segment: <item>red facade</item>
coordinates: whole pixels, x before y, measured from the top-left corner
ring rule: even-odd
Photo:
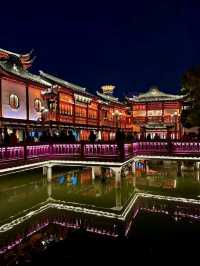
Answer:
[[[50,134],[57,133],[61,130],[74,130],[77,140],[87,140],[91,131],[95,132],[100,140],[114,140],[116,128],[120,128],[126,131],[131,131],[131,120],[126,105],[118,101],[114,102],[103,99],[86,91],[86,89],[53,76],[42,72],[38,75],[31,74],[27,69],[31,64],[30,54],[24,55],[15,54],[4,50],[0,50],[0,111],[1,129],[8,128],[11,133],[13,128],[17,129],[19,139],[22,140],[24,132],[34,135],[34,132],[39,132],[45,130],[49,130]],[[115,111],[121,113],[116,122]]]

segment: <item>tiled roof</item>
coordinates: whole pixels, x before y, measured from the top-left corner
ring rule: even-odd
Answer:
[[[148,92],[140,94],[139,96],[136,96],[132,98],[128,98],[130,101],[139,102],[159,101],[179,100],[185,98],[185,96],[183,95],[174,95],[165,93],[160,91],[158,88],[154,87],[152,88],[150,88]]]
[[[0,61],[0,68],[1,68],[5,71],[9,73],[13,74],[22,78],[36,82],[45,86],[51,86],[51,83],[48,82],[44,80],[38,75],[33,74],[25,70],[14,64],[15,65],[9,65],[7,61]]]
[[[49,81],[50,82],[56,83],[62,86],[67,87],[77,92],[81,92],[88,95],[93,96],[93,95],[87,92],[86,89],[87,88],[82,87],[66,81],[64,80],[47,73],[43,72],[44,71],[39,71],[41,78],[42,78]]]
[[[97,91],[98,92],[96,92],[98,96],[107,101],[120,104],[124,104],[120,102],[119,103],[118,98],[108,95],[101,93]]]

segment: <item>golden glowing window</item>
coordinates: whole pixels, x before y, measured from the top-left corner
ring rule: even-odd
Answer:
[[[13,94],[11,94],[9,98],[9,105],[12,107],[10,108],[17,109],[19,108],[19,97],[17,95]]]
[[[37,98],[38,99],[35,99],[34,103],[34,107],[37,112],[40,112],[41,110],[42,105],[41,100]]]

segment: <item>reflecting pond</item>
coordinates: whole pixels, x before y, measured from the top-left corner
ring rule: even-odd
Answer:
[[[44,174],[44,170],[40,168],[28,171],[2,176],[0,178],[0,228],[6,228],[3,226],[29,214],[23,221],[18,224],[11,226],[9,230],[0,232],[1,236],[1,240],[4,244],[18,234],[18,240],[26,230],[26,238],[35,234],[34,232],[39,232],[47,227],[60,232],[58,227],[62,226],[62,239],[69,236],[66,228],[71,228],[80,230],[82,227],[87,228],[87,234],[96,234],[94,238],[98,238],[99,235],[104,238],[109,237],[113,238],[129,232],[129,237],[135,237],[135,233],[132,229],[135,217],[140,217],[140,213],[134,197],[140,193],[144,193],[154,195],[169,196],[175,198],[182,198],[199,200],[200,192],[199,170],[195,168],[194,164],[187,162],[183,164],[175,161],[145,161],[141,160],[136,162],[136,169],[134,173],[131,164],[127,164],[121,171],[120,182],[116,182],[116,175],[112,168],[97,166],[92,168],[88,167],[61,167],[57,166],[53,167],[53,172],[52,181],[48,182],[47,178]],[[147,198],[139,207],[143,212],[155,210],[156,203]],[[169,215],[170,211],[166,209],[169,204],[169,199],[167,203],[159,203],[157,211],[163,215]],[[72,208],[64,209],[65,206],[77,208],[76,210]],[[127,225],[122,229],[122,221]],[[33,215],[35,209],[39,211]],[[92,213],[85,212],[90,209]],[[41,208],[48,205],[49,208]],[[80,207],[81,213],[77,211]],[[148,223],[148,217],[145,217]],[[135,207],[133,212],[134,203]]]

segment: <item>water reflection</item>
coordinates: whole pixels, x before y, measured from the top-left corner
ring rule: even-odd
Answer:
[[[197,198],[200,193],[200,187],[199,180],[200,176],[199,169],[195,169],[195,164],[191,162],[171,161],[138,161],[136,165],[135,176],[136,180],[135,183],[136,187],[143,191],[150,191],[151,193],[155,193],[161,195],[172,195],[176,197]]]
[[[42,169],[5,176],[1,177],[0,188],[0,224],[10,217],[41,203],[48,199],[52,199],[94,206],[97,208],[121,209],[130,197],[136,191],[145,192],[149,192],[161,195],[172,195],[176,197],[182,197],[197,198],[200,194],[200,185],[199,181],[200,177],[199,170],[192,170],[193,165],[185,163],[183,168],[182,162],[138,161],[135,170],[135,174],[133,174],[131,165],[127,165],[122,169],[121,174],[116,169],[97,166],[89,168],[65,168],[57,167],[53,168],[53,176],[51,182],[47,182],[47,177],[42,175]]]
[[[110,209],[116,207],[121,207],[127,200],[134,191],[133,182],[133,176],[129,173],[121,179],[120,186],[116,188],[115,176],[112,169],[99,167],[85,168],[67,168],[55,167],[53,170],[53,175],[50,183],[44,175],[41,168],[33,171],[23,172],[14,175],[2,176],[0,184],[0,225],[8,219],[34,207],[35,206],[51,199],[59,200],[68,203],[86,204],[98,208],[103,208]]]
[[[135,216],[141,211],[158,213],[169,215],[175,219],[180,219],[187,217],[191,219],[199,219],[200,213],[198,202],[188,203],[187,201],[179,202],[177,198],[181,197],[199,200],[200,191],[199,172],[191,163],[153,161],[142,160],[136,162],[134,170],[132,165],[128,164],[122,168],[109,168],[97,166],[84,168],[53,167],[51,182],[47,182],[47,177],[43,175],[42,169],[1,177],[0,184],[0,225],[4,225],[8,221],[13,220],[24,215],[29,212],[39,208],[40,204],[53,204],[46,210],[46,214],[38,212],[28,220],[24,220],[22,224],[18,224],[13,228],[20,231],[20,238],[39,230],[42,225],[46,226],[52,224],[77,229],[81,228],[88,232],[110,236],[128,235]],[[70,210],[64,208],[65,204],[70,206],[81,207],[83,212],[78,212],[71,208]],[[85,209],[92,210],[86,214]],[[93,210],[99,210],[95,213],[92,213]],[[16,244],[20,240],[16,238]],[[161,194],[160,198],[156,196]]]

